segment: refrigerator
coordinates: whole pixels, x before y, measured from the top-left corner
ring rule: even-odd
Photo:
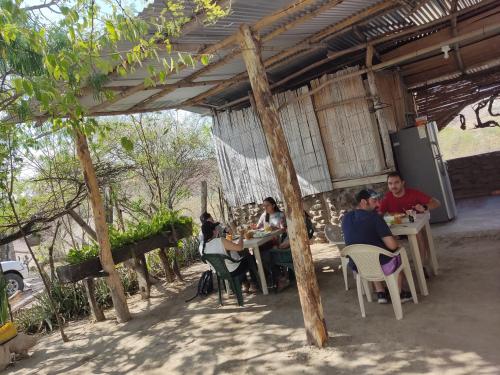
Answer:
[[[439,147],[438,138],[438,130],[435,122],[431,122],[421,126],[406,128],[390,135],[396,166],[406,182],[406,186],[414,188],[423,192],[439,200],[442,203],[440,207],[431,211],[430,223],[436,223],[449,221],[456,217],[456,208],[450,181],[448,174],[446,161],[442,158]]]

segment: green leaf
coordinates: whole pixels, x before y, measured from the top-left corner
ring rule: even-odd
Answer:
[[[26,94],[30,96],[33,95],[33,86],[31,82],[27,80],[23,80],[22,82],[22,86]]]
[[[120,140],[122,146],[124,150],[128,152],[132,152],[134,148],[134,145],[132,141],[127,137],[122,137]]]
[[[105,22],[105,26],[109,36],[110,40],[111,40],[115,42],[119,39],[118,36],[118,34],[112,22],[108,20],[108,21]]]
[[[23,82],[22,78],[14,78],[12,81],[14,85],[15,89],[18,94],[22,94],[24,89],[23,88]]]
[[[206,66],[207,65],[209,64],[209,56],[207,55],[202,55],[201,58],[201,63]]]

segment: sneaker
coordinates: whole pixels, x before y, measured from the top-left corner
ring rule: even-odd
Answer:
[[[402,291],[400,294],[401,303],[403,303],[408,302],[413,300],[413,298],[410,292],[408,291]]]
[[[384,292],[377,292],[377,300],[379,304],[387,304],[388,302],[387,294]]]

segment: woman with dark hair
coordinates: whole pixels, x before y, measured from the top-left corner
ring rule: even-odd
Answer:
[[[238,263],[234,263],[229,260],[225,260],[226,267],[231,274],[241,274],[250,271],[252,282],[250,286],[250,291],[257,290],[257,281],[256,276],[253,271],[256,270],[256,267],[254,258],[247,255],[242,258],[239,253],[245,251],[243,244],[244,232],[240,232],[240,237],[237,243],[230,241],[225,238],[217,237],[217,224],[210,221],[205,221],[202,225],[203,242],[200,250],[201,254],[216,254],[227,255],[236,260],[242,260]],[[243,280],[244,284],[247,280]]]
[[[286,228],[286,222],[284,213],[280,210],[275,200],[271,197],[264,198],[263,205],[265,212],[261,216],[257,224],[257,228],[261,229],[266,227],[266,223],[271,229],[279,229]]]

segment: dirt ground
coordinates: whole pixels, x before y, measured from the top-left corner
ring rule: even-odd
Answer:
[[[198,264],[185,271],[188,282],[184,285],[160,286],[148,303],[135,298],[129,301],[134,320],[120,326],[111,320],[94,324],[87,321],[71,324],[66,330],[72,341],[64,345],[57,334],[42,337],[30,358],[18,362],[7,370],[13,374],[211,374],[437,374],[500,374],[500,247],[497,241],[489,239],[475,240],[469,239],[437,243],[440,275],[429,280],[429,297],[420,297],[420,304],[407,303],[403,307],[404,319],[396,322],[391,305],[367,304],[367,318],[361,318],[353,279],[349,292],[344,291],[339,255],[327,245],[314,245],[313,251],[330,338],[328,347],[322,350],[306,346],[301,312],[296,288],[292,287],[279,294],[245,296],[246,307],[238,307],[233,298],[225,297],[225,307],[217,308],[217,293],[205,299],[184,303],[195,291],[194,283],[206,265]]]

